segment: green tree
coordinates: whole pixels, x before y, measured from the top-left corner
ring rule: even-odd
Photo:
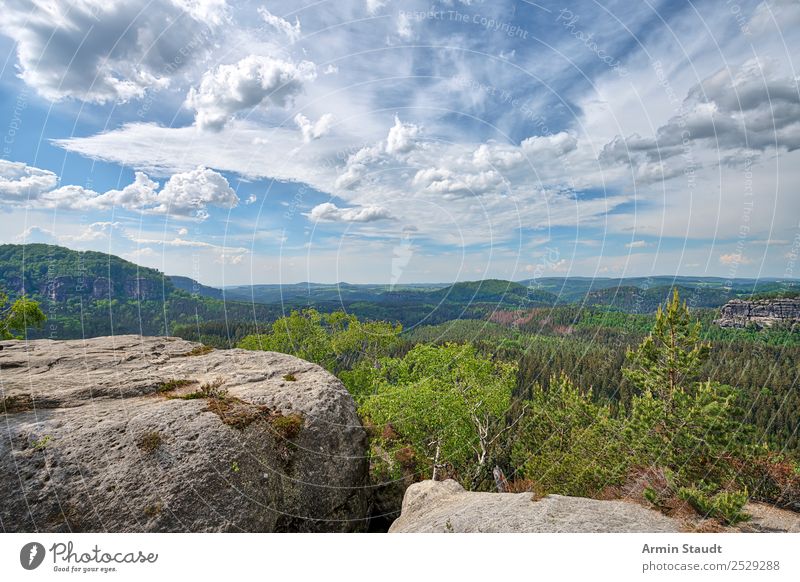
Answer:
[[[387,355],[398,342],[402,326],[380,321],[362,322],[354,315],[339,311],[328,314],[321,313],[314,309],[308,309],[301,311],[292,311],[290,315],[280,318],[273,323],[270,333],[246,336],[238,345],[243,349],[273,351],[290,354],[318,364],[335,374],[351,369],[362,361],[374,366],[380,357]]]
[[[695,380],[700,369],[708,358],[711,344],[701,341],[701,323],[693,318],[685,302],[681,303],[677,289],[674,289],[672,299],[668,301],[665,308],[659,306],[652,331],[636,350],[629,349],[626,355],[628,366],[623,370],[623,374],[644,393],[650,392],[668,403],[678,388],[686,388]]]
[[[0,290],[0,339],[21,339],[26,329],[30,327],[41,327],[46,319],[38,303],[23,296],[19,298],[8,307],[4,307],[8,301],[8,296]]]
[[[551,378],[546,389],[538,383],[534,385],[530,400],[524,404],[529,410],[513,439],[511,459],[518,476],[534,482],[542,492],[579,496],[590,496],[598,494],[607,486],[621,484],[629,467],[630,454],[620,432],[624,423],[613,416],[609,405],[596,402],[589,391],[577,387],[564,373]]]
[[[374,377],[374,393],[366,398],[360,410],[362,415],[381,430],[381,434],[392,433],[389,443],[377,443],[384,449],[411,448],[417,474],[436,478],[445,473],[457,478],[468,487],[476,488],[487,474],[493,444],[507,428],[504,416],[509,407],[516,369],[512,364],[494,361],[479,354],[471,344],[448,344],[437,346],[420,344],[414,347],[404,358],[384,358]]]

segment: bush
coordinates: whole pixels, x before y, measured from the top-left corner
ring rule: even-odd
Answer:
[[[481,356],[471,344],[446,344],[442,346],[418,345],[402,358],[384,358],[372,372],[359,368],[364,380],[361,394],[363,403],[360,410],[367,422],[378,427],[372,441],[374,447],[390,451],[406,448],[399,459],[376,453],[374,457],[389,465],[389,473],[397,478],[413,457],[420,475],[436,478],[446,473],[462,482],[467,488],[476,488],[490,476],[493,446],[506,427],[504,416],[509,406],[516,370],[514,366]]]
[[[720,519],[725,524],[732,525],[749,520],[750,516],[742,511],[749,498],[747,490],[741,491],[722,491],[713,495],[704,490],[697,487],[681,487],[677,493],[678,497],[686,501],[704,518],[712,517]]]
[[[566,376],[551,378],[547,391],[535,385],[532,399],[527,405],[527,413],[516,436],[511,460],[522,478],[537,483],[542,490],[551,493],[578,496],[594,496],[610,485],[621,484],[627,472],[629,460],[624,442],[621,438],[621,423],[611,415],[610,406],[593,402],[590,393],[575,386]]]

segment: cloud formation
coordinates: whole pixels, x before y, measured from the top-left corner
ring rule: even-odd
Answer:
[[[248,110],[266,103],[284,108],[293,98],[303,90],[304,84],[316,78],[316,67],[312,62],[302,61],[297,64],[267,56],[250,55],[234,64],[221,65],[214,70],[205,72],[198,87],[190,89],[186,101],[187,106],[195,110],[195,122],[200,129],[219,131],[240,111]]]
[[[50,2],[46,0],[6,0],[3,4],[3,14],[0,20],[0,31],[15,41],[21,78],[47,99],[56,100],[69,97],[91,102],[124,101],[143,96],[148,88],[167,86],[172,78],[194,61],[205,55],[217,28],[226,20],[228,10],[224,0],[83,0],[79,2]]]
[[[299,19],[295,18],[295,24],[293,25],[286,20],[273,14],[264,7],[258,7],[258,13],[267,25],[273,28],[287,37],[290,42],[295,42],[301,37],[301,27]]]
[[[327,113],[321,116],[317,121],[312,123],[305,115],[299,113],[294,117],[294,121],[300,130],[303,137],[303,142],[308,143],[325,135],[330,132],[334,119],[333,114]]]
[[[239,199],[223,175],[202,166],[190,171],[174,174],[159,191],[159,184],[151,179],[143,172],[136,172],[134,181],[120,190],[114,189],[101,193],[76,185],[57,186],[57,179],[52,172],[22,164],[0,160],[0,204],[15,206],[30,203],[38,207],[74,210],[108,210],[116,207],[139,212],[205,220],[208,216],[208,207],[214,206],[229,209],[237,206]],[[98,225],[109,225],[112,223],[94,223]]]
[[[334,204],[329,202],[317,205],[307,214],[310,220],[316,222],[371,222],[393,218],[389,211],[380,207],[374,206],[355,208],[339,208]]]

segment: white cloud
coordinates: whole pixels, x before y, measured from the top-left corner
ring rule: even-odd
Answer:
[[[308,215],[311,221],[332,222],[370,222],[393,218],[387,209],[375,206],[356,208],[339,208],[334,204],[329,202],[320,204],[314,207]]]
[[[626,249],[631,249],[644,248],[650,246],[646,241],[642,240],[636,240],[631,242],[624,245]]]
[[[64,240],[79,242],[87,242],[108,239],[112,234],[114,230],[119,229],[121,225],[119,222],[102,221],[100,222],[95,222],[87,226],[77,235],[70,235],[62,237]]]
[[[387,154],[394,155],[409,153],[416,146],[416,139],[422,129],[418,126],[410,123],[402,123],[398,116],[395,116],[394,125],[389,132],[386,141],[385,150]]]
[[[387,0],[366,0],[366,7],[367,11],[370,15],[374,15],[386,4]]]
[[[67,97],[93,102],[124,101],[142,96],[148,88],[164,87],[191,62],[206,55],[217,27],[226,20],[227,10],[224,0],[85,0],[78,2],[51,2],[47,0],[6,0],[3,4],[3,15],[0,21],[0,31],[15,40],[20,77],[47,99],[56,100]]]
[[[158,204],[151,212],[182,216],[194,216],[201,219],[208,218],[207,207],[214,206],[229,209],[237,206],[239,198],[222,175],[214,171],[201,166],[192,171],[173,175],[165,185],[157,197]]]
[[[58,177],[52,172],[27,165],[20,162],[12,162],[0,159],[0,202],[23,202],[29,199],[36,199],[43,193],[53,189],[58,183]]]
[[[396,31],[398,35],[401,39],[407,40],[411,39],[413,32],[412,22],[410,18],[407,13],[403,12],[399,12],[396,18],[397,22],[397,26]]]
[[[299,21],[296,17],[294,26],[286,20],[269,12],[265,7],[259,7],[258,12],[259,14],[265,22],[267,24],[286,36],[291,42],[296,42],[301,36],[301,26]]]
[[[568,132],[563,131],[555,134],[542,136],[533,136],[526,139],[521,142],[521,148],[527,155],[536,156],[544,154],[550,156],[562,156],[577,149],[577,139]]]
[[[50,230],[36,226],[32,226],[27,228],[19,235],[15,239],[16,242],[26,244],[36,243],[53,244],[58,244],[58,239],[54,233]]]
[[[215,206],[229,209],[237,206],[239,199],[224,177],[219,173],[201,166],[189,171],[173,174],[160,191],[159,184],[142,172],[136,172],[134,181],[120,190],[115,189],[101,193],[76,185],[67,185],[55,188],[58,181],[52,172],[21,164],[0,161],[0,204],[15,206],[28,203],[34,208],[59,208],[71,210],[106,210],[118,207],[139,212],[157,214],[167,214],[178,217],[191,217],[204,220],[208,217],[208,207]],[[99,225],[112,223],[94,223]]]
[[[730,253],[726,254],[722,254],[719,258],[719,262],[724,265],[734,266],[751,264],[753,261],[747,257],[740,253]]]
[[[301,131],[304,143],[308,143],[329,133],[334,121],[334,116],[329,113],[322,115],[316,122],[312,123],[307,117],[299,112],[294,118],[295,123]]]
[[[198,128],[216,131],[221,130],[238,112],[250,109],[267,102],[284,108],[298,94],[303,90],[304,84],[316,78],[316,66],[307,60],[296,64],[267,56],[251,55],[234,64],[221,65],[213,71],[207,71],[203,76],[199,86],[190,90],[185,103],[197,113],[195,117]]]

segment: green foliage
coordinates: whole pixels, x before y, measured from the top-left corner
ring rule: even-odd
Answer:
[[[274,322],[270,333],[246,336],[239,344],[240,348],[255,350],[273,351],[291,354],[303,359],[314,362],[335,373],[351,369],[360,361],[375,363],[398,344],[401,326],[385,322],[362,322],[356,316],[339,311],[324,315],[312,308],[301,311],[294,311],[288,316],[281,318]]]
[[[733,525],[748,520],[752,517],[742,510],[749,499],[748,490],[736,491],[723,491],[713,495],[704,490],[697,487],[681,487],[677,493],[678,497],[688,502],[701,516],[718,518],[728,525]]]
[[[515,435],[511,464],[517,467],[521,477],[533,481],[546,492],[578,496],[593,496],[608,486],[622,483],[628,468],[628,450],[625,442],[620,438],[623,422],[613,417],[610,406],[594,402],[590,392],[578,388],[564,375],[550,379],[547,390],[536,384],[530,401],[526,403],[528,410],[520,429]]]
[[[700,340],[701,324],[693,319],[685,303],[681,304],[677,288],[667,305],[665,310],[659,307],[653,329],[637,349],[627,351],[628,367],[623,370],[624,375],[643,392],[652,392],[665,402],[669,402],[676,391],[686,387],[694,380],[710,352],[710,345]]]
[[[38,303],[23,296],[17,299],[8,307],[4,307],[8,300],[8,296],[0,290],[0,340],[5,339],[22,339],[23,335],[28,328],[41,328],[46,320],[46,318]]]
[[[425,476],[447,474],[474,488],[485,478],[492,446],[505,429],[504,415],[508,408],[516,370],[512,364],[493,361],[478,354],[472,345],[447,344],[442,346],[418,345],[402,358],[388,358],[381,360],[380,367],[373,372],[371,394],[364,398],[360,411],[367,421],[383,430],[390,426],[394,433],[389,443],[382,443],[387,449],[399,444],[412,450],[418,473]]]
[[[642,466],[659,466],[671,468],[678,486],[704,480],[719,484],[735,481],[739,473],[729,459],[746,457],[756,453],[752,445],[752,428],[742,423],[743,412],[737,405],[737,392],[730,387],[709,382],[698,384],[690,393],[679,388],[667,402],[649,392],[633,398],[630,415],[625,425],[625,437],[629,443],[631,453]]]

